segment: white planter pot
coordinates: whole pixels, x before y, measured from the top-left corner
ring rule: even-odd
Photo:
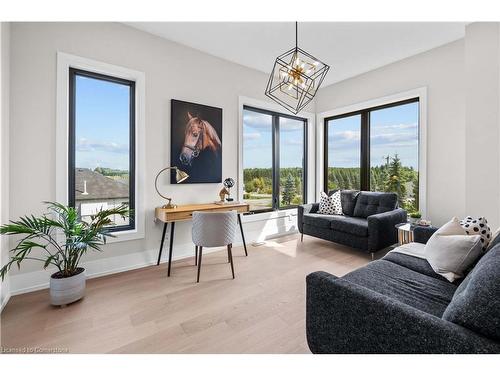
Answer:
[[[413,218],[409,217],[409,221],[411,224],[415,224],[421,219],[419,218]]]
[[[58,273],[53,274],[50,279],[50,298],[51,304],[57,306],[69,304],[79,300],[84,297],[86,284],[86,274],[84,268],[78,268],[81,272],[73,276],[65,278],[57,278],[53,277]]]

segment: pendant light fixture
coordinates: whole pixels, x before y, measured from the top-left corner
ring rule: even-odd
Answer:
[[[298,47],[298,23],[295,21],[295,47],[277,57],[272,70],[267,86],[265,94],[294,114],[300,112],[314,97],[330,67],[313,56]]]

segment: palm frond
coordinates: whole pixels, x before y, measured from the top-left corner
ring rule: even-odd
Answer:
[[[127,205],[121,205],[110,209],[102,210],[91,216],[91,222],[80,221],[78,212],[75,208],[66,206],[57,202],[44,202],[52,215],[43,215],[39,217],[32,215],[23,216],[16,221],[0,226],[0,234],[7,235],[25,235],[11,251],[13,253],[9,262],[0,269],[0,275],[2,279],[14,264],[20,266],[21,262],[27,259],[42,261],[44,268],[54,264],[64,275],[70,275],[75,272],[82,257],[89,248],[101,252],[101,247],[105,242],[107,236],[112,236],[109,226],[112,222],[110,217],[118,215],[126,219],[131,213]],[[40,248],[45,251],[43,259],[30,256],[31,251],[36,248]],[[64,234],[65,240],[63,244],[57,243],[56,231]]]

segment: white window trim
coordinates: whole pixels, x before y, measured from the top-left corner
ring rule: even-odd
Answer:
[[[324,119],[330,117],[347,113],[354,112],[368,108],[384,105],[413,98],[419,98],[419,209],[423,217],[427,217],[427,87],[421,87],[407,91],[346,106],[337,108],[317,114],[317,123],[319,124],[317,130],[317,146],[316,155],[318,162],[316,165],[317,185],[322,190],[324,175],[323,177],[324,165],[323,153],[324,145]]]
[[[239,116],[238,139],[238,200],[243,202],[243,191],[244,187],[243,170],[243,110],[244,106],[248,106],[280,113],[287,114],[286,110],[277,104],[243,96],[239,96]],[[316,180],[314,177],[314,172],[316,168],[315,144],[316,140],[316,117],[314,113],[306,112],[300,112],[295,116],[307,119],[307,148],[308,152],[307,159],[307,168],[308,172],[307,179],[307,203],[312,203],[316,201]],[[257,220],[269,219],[288,215],[287,209],[277,212],[268,212],[256,213],[247,217],[253,217],[252,221]]]
[[[136,107],[135,114],[135,152],[135,204],[136,226],[134,230],[129,230],[113,233],[116,237],[108,238],[109,243],[140,239],[145,237],[145,212],[143,187],[145,182],[145,74],[141,72],[61,52],[57,52],[57,88],[56,111],[56,201],[68,204],[68,167],[69,101],[69,68],[75,68],[135,81],[136,94],[135,103]]]

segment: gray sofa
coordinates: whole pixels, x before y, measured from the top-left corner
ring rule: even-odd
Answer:
[[[307,276],[307,301],[306,324],[308,346],[313,353],[500,353],[500,238],[489,246],[488,251],[461,282],[451,283],[434,272],[426,260],[398,253],[389,253],[383,258],[339,278],[325,272],[316,272]],[[436,228],[415,228],[414,239],[424,244]]]
[[[305,234],[346,245],[372,253],[373,258],[373,253],[397,242],[397,230],[394,225],[408,221],[406,210],[397,207],[397,195],[393,193],[372,192],[349,190],[342,190],[341,197],[343,215],[326,215],[318,213],[319,203],[302,205],[298,207],[298,228],[302,236]]]

